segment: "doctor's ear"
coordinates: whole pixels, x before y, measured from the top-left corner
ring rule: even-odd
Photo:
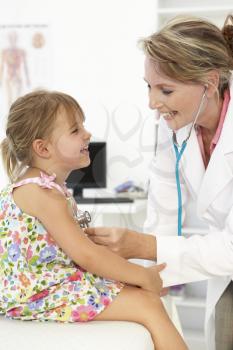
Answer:
[[[214,96],[218,90],[219,84],[219,72],[217,70],[213,70],[209,72],[208,75],[207,80],[208,78],[208,83],[204,84],[205,88],[205,92],[207,97],[209,98],[214,97]]]

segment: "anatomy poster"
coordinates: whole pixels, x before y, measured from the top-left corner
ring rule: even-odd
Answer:
[[[50,47],[49,26],[44,24],[5,25],[1,24],[0,27],[0,125],[2,126],[6,115],[12,102],[18,97],[32,90],[40,88],[48,88],[51,84],[51,78],[50,74],[51,70],[51,64],[50,59],[51,55],[49,51]]]

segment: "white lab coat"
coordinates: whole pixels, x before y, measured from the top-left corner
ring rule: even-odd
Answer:
[[[214,340],[215,336],[214,323],[215,305],[227,286],[233,278],[233,83],[230,90],[231,98],[220,138],[216,147],[210,159],[207,169],[205,170],[195,130],[193,130],[180,164],[180,173],[183,201],[183,221],[185,216],[185,210],[190,199],[195,201],[197,214],[200,219],[207,224],[209,233],[205,235],[194,235],[189,238],[177,237],[177,193],[174,169],[175,165],[175,155],[171,138],[172,134],[163,120],[160,121],[157,152],[150,168],[150,181],[147,217],[144,228],[146,232],[152,232],[156,234],[157,240],[157,263],[166,262],[168,267],[160,273],[165,286],[197,281],[208,279],[206,322],[206,333],[208,350],[215,350]],[[190,126],[186,126],[177,133],[179,145],[187,136]]]

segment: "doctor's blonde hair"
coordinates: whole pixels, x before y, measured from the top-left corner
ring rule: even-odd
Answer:
[[[209,83],[207,75],[212,70],[217,69],[219,73],[219,82],[218,91],[220,96],[223,97],[224,91],[228,87],[232,68],[233,70],[233,15],[228,15],[226,19],[222,31],[215,25],[208,21],[200,18],[183,16],[178,16],[168,22],[162,29],[148,37],[138,41],[145,53],[157,63],[160,70],[167,76],[171,78],[185,83],[190,82],[200,83],[204,85]]]
[[[34,140],[39,139],[45,139],[49,140],[52,134],[60,107],[63,108],[70,123],[74,123],[77,113],[82,120],[85,118],[83,112],[77,101],[72,97],[62,92],[42,90],[37,90],[20,97],[11,105],[8,116],[6,128],[6,136],[0,144],[3,165],[10,180],[14,182],[24,169],[28,166],[30,166],[33,159],[33,152],[32,145]]]

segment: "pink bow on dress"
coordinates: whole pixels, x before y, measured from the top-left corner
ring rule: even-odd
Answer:
[[[52,183],[56,177],[56,174],[53,173],[52,175],[48,175],[42,172],[40,172],[40,179],[41,185],[43,188],[47,188],[52,189]]]

